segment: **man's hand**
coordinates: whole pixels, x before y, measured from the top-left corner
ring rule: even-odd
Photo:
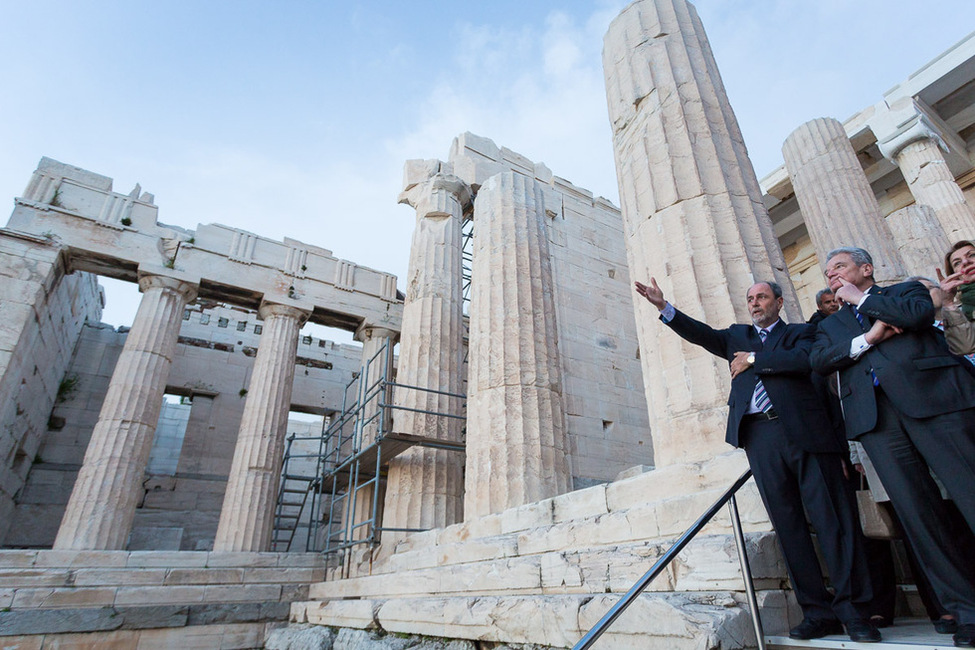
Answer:
[[[890,338],[903,332],[901,328],[891,325],[877,319],[872,325],[869,331],[865,335],[866,342],[872,345],[876,345]]]
[[[655,278],[651,277],[649,286],[636,281],[635,285],[637,293],[645,298],[659,310],[663,310],[666,304],[662,291],[657,284]]]
[[[734,359],[731,362],[730,366],[732,379],[746,370],[752,365],[748,362],[747,357],[753,353],[746,351],[739,351],[735,353]]]
[[[834,296],[837,300],[841,300],[853,306],[857,306],[865,294],[854,285],[842,278],[839,278],[839,282],[843,285],[834,292]]]

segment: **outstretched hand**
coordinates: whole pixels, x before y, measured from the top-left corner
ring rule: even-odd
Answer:
[[[635,282],[635,286],[637,293],[645,298],[659,310],[663,310],[666,305],[666,301],[662,291],[657,284],[655,278],[650,277],[650,285],[643,284],[639,281]]]

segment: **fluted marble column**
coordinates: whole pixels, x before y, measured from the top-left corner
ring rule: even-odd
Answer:
[[[787,320],[802,322],[798,300],[735,117],[729,103],[705,33],[694,7],[683,0],[644,0],[630,4],[611,24],[604,39],[603,62],[631,278],[645,282],[655,276],[669,301],[688,314],[718,327],[750,320],[744,296],[754,281],[773,280],[783,287]],[[659,323],[657,310],[633,293],[656,466],[706,459],[729,450],[724,440],[730,378],[726,362],[684,342]]]
[[[466,474],[464,517],[468,520],[560,494],[571,488],[551,264],[546,230],[544,196],[538,181],[510,171],[488,178],[481,188],[475,203],[470,323]]]
[[[454,175],[439,172],[405,190],[400,199],[416,209],[416,224],[412,241],[399,356],[398,383],[423,389],[460,394],[463,390],[463,319],[462,222],[471,200],[470,188]],[[425,447],[415,447],[390,460],[383,527],[427,529],[456,523],[463,520],[464,454]],[[423,411],[455,415],[461,415],[462,398],[400,387],[396,390],[396,405],[412,410],[397,410],[394,415],[397,431],[452,442],[460,442],[463,423],[460,419],[418,412]]]
[[[196,295],[197,287],[186,282],[159,276],[145,275],[138,281],[143,297],[115,368],[96,424],[54,544],[55,549],[121,550],[126,547],[138,502],[142,494],[141,487],[176,345],[184,308]]]
[[[913,196],[918,204],[931,207],[950,241],[967,240],[975,237],[975,215],[966,200],[960,187],[955,181],[937,141],[931,138],[922,138],[907,144],[894,158],[900,168]]]
[[[390,408],[381,413],[381,404],[389,404],[391,400],[391,387],[382,384],[381,379],[391,383],[393,376],[393,346],[398,335],[395,331],[379,327],[365,326],[356,333],[356,339],[363,343],[358,399],[363,403],[356,422],[356,440],[350,440],[343,450],[342,457],[348,456],[354,449],[362,449],[372,444],[381,431],[384,436],[390,433],[391,423]],[[357,482],[359,487],[350,497],[346,505],[345,519],[350,525],[348,531],[351,539],[364,539],[372,532],[364,526],[353,527],[372,518],[375,504],[376,521],[382,521],[386,479],[379,475],[377,484],[363,484],[375,473],[375,467],[361,467]]]
[[[892,233],[898,252],[906,267],[913,275],[929,276],[934,280],[936,275],[935,268],[943,265],[944,254],[950,247],[952,242],[947,237],[932,208],[926,205],[914,204],[896,211],[887,216],[886,221]]]
[[[290,410],[296,354],[300,328],[308,316],[308,312],[286,305],[266,303],[259,308],[259,315],[263,322],[263,329],[249,385],[231,469],[214,544],[214,551],[267,551],[270,541],[288,418]]]
[[[883,283],[900,280],[910,275],[902,260],[891,232],[842,124],[833,118],[817,118],[798,127],[785,141],[782,150],[786,166],[808,231],[821,265],[825,266],[827,253],[833,249],[845,246],[863,247],[872,254],[877,280]]]

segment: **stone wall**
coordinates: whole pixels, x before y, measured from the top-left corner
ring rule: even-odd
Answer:
[[[186,310],[167,392],[188,397],[190,405],[176,405],[189,410],[181,440],[177,440],[178,429],[158,429],[140,504],[129,545],[132,550],[207,550],[212,546],[235,445],[249,379],[262,328],[252,311],[194,305]],[[99,324],[85,327],[67,375],[77,378],[74,391],[55,407],[38,454],[3,541],[5,547],[47,548],[52,544],[128,329]],[[299,341],[293,396],[293,410],[316,413],[341,409],[344,388],[360,366],[361,346],[335,343],[304,335]]]
[[[79,388],[77,378],[72,372],[66,372],[80,332],[86,321],[97,322],[101,316],[102,296],[94,276],[84,273],[66,275],[59,246],[51,239],[33,237],[3,229],[0,234],[0,368],[0,515],[0,537],[13,518],[14,500],[23,487],[47,427],[52,407],[72,398]]]

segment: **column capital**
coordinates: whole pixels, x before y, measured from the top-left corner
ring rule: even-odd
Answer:
[[[472,204],[472,191],[467,183],[453,174],[452,165],[435,160],[411,160],[406,163],[404,173],[404,188],[399,197],[399,203],[405,203],[416,209],[419,216],[441,217],[449,215],[442,203],[434,198],[439,194],[446,194],[458,203],[462,214],[468,211]]]
[[[379,338],[388,338],[395,342],[400,338],[400,332],[378,325],[362,324],[356,331],[354,335],[354,340],[362,342]]]
[[[902,98],[889,105],[883,102],[876,106],[874,114],[867,123],[877,139],[878,148],[885,157],[896,163],[896,157],[909,145],[920,140],[931,140],[946,154],[956,154],[966,151],[965,145],[959,136],[928,107],[915,98]]]
[[[151,288],[159,288],[172,290],[182,295],[187,303],[195,299],[197,296],[199,288],[197,284],[171,277],[153,274],[141,274],[138,280],[138,284],[141,292],[145,292]]]
[[[262,302],[258,310],[258,314],[261,320],[265,320],[271,316],[285,316],[296,320],[303,325],[310,316],[310,312],[299,308],[278,303],[266,302]]]

